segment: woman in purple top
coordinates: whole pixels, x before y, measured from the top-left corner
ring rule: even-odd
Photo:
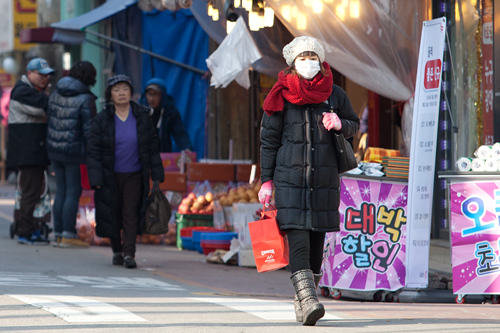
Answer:
[[[150,118],[150,109],[131,101],[133,89],[130,79],[124,75],[118,75],[109,79],[105,95],[108,103],[94,119],[92,125],[87,156],[87,165],[90,185],[95,191],[96,219],[96,235],[110,238],[113,252],[113,264],[133,268],[137,267],[135,260],[135,244],[137,234],[141,234],[144,227],[144,217],[149,189],[149,181],[150,177],[155,183],[164,182],[164,172],[159,150],[159,144],[157,130]]]

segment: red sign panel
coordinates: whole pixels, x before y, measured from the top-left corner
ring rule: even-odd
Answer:
[[[427,90],[436,89],[439,87],[440,77],[441,73],[442,63],[440,59],[435,59],[437,60],[433,60],[426,62],[425,69],[424,88]]]

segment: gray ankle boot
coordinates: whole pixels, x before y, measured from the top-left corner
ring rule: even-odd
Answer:
[[[315,281],[313,272],[308,269],[295,272],[291,277],[292,283],[300,305],[303,319],[303,325],[314,326],[318,320],[324,316],[325,312],[323,305],[318,301],[316,291]]]
[[[297,294],[295,294],[294,301],[294,305],[296,317],[296,321],[299,322],[303,322],[303,315],[300,303],[298,299]],[[313,274],[314,276],[314,281],[316,289],[317,289],[318,286],[322,276],[323,276],[323,272],[318,273],[320,274]]]

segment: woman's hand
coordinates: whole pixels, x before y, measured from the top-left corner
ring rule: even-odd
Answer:
[[[323,115],[323,124],[325,128],[329,131],[329,130],[333,129],[337,131],[341,130],[342,126],[342,123],[336,113],[331,112],[329,113],[324,112]]]
[[[273,181],[271,180],[262,184],[261,188],[258,194],[259,202],[266,205],[266,207],[269,206],[271,199],[273,187]]]

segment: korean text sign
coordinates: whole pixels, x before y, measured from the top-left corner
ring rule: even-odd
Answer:
[[[422,34],[419,55],[414,107],[413,115],[409,178],[408,185],[408,244],[406,260],[407,272],[406,287],[419,288],[425,288],[428,284],[429,250],[432,213],[434,180],[435,175],[437,136],[439,122],[439,107],[443,51],[446,32],[446,18],[441,18],[423,22]]]
[[[339,233],[328,233],[325,242],[324,262],[322,268],[324,275],[320,284],[326,286],[347,290],[397,290],[405,286],[406,213],[407,199],[407,185],[403,183],[374,180],[365,180],[343,177],[341,181],[341,200],[339,209],[341,220]]]
[[[453,290],[454,294],[500,294],[500,242],[500,182],[463,182],[450,185],[451,215],[451,222],[450,226],[452,250]]]

